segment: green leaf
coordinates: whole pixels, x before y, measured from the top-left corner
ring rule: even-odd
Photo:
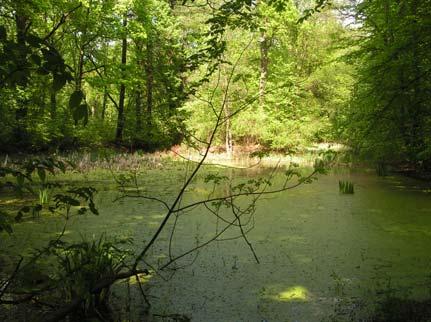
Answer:
[[[37,54],[32,54],[30,57],[31,61],[35,64],[39,66],[41,65],[41,60],[40,56],[36,55]]]
[[[76,122],[77,122],[82,119],[84,119],[84,123],[86,123],[87,120],[88,122],[88,108],[87,104],[82,104],[75,108],[73,112],[73,117]]]
[[[81,207],[78,211],[78,215],[83,215],[87,212],[87,208],[83,207]]]
[[[64,162],[60,161],[58,161],[57,166],[61,171],[63,173],[67,172],[66,171],[66,167]]]
[[[62,89],[65,85],[67,81],[67,79],[65,75],[61,74],[54,74],[53,81],[53,85],[52,83],[53,89],[56,92]]]
[[[41,45],[43,41],[42,39],[37,36],[30,34],[26,36],[26,42],[32,46],[33,47],[39,48]]]
[[[64,61],[60,54],[53,48],[49,48],[49,50],[42,48],[41,50],[46,61],[48,65],[47,65],[49,70],[55,70],[58,65],[62,65],[64,62]]]
[[[75,109],[79,107],[82,100],[83,100],[84,96],[83,92],[80,90],[79,90],[72,93],[69,100],[69,106],[71,109]]]
[[[94,202],[91,200],[89,203],[89,207],[91,212],[95,215],[99,215],[99,213],[96,207],[95,206]]]

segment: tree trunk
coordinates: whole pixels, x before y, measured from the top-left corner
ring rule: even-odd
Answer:
[[[55,119],[56,115],[57,107],[56,93],[53,89],[50,94],[50,115],[52,119]]]
[[[224,109],[224,114],[226,118],[225,127],[225,142],[226,152],[228,157],[231,158],[233,153],[233,144],[231,128],[230,117],[229,118],[230,112],[229,107],[226,105]]]
[[[225,79],[225,85],[224,85],[226,93],[225,92],[226,97],[224,99],[223,112],[225,120],[225,145],[226,153],[229,158],[231,158],[233,151],[233,144],[231,126],[231,113],[228,98],[228,81],[229,80]],[[225,74],[228,75],[228,73]]]
[[[86,43],[82,41],[85,37],[87,33],[87,24],[85,24],[81,35],[81,41],[79,43],[78,48],[79,46],[78,68],[77,73],[75,77],[75,90],[79,92],[82,88],[82,83],[84,71],[84,66],[85,48],[87,44]],[[86,16],[88,20],[90,13],[90,7],[88,7],[86,12]]]
[[[17,42],[21,45],[25,45],[25,38],[27,27],[29,23],[29,20],[27,16],[18,7],[15,14],[15,22],[17,34]]]
[[[102,122],[105,118],[107,104],[108,94],[107,89],[108,88],[104,87],[104,93],[103,95],[102,106],[101,116]]]
[[[80,91],[82,87],[83,72],[84,62],[84,48],[80,46],[79,51],[78,64],[78,68],[77,73],[75,79],[75,89],[76,91]]]
[[[127,37],[126,33],[127,21],[127,14],[125,14],[123,18],[123,29],[124,35],[122,41],[122,50],[121,59],[122,77],[123,79],[120,86],[118,110],[117,128],[116,133],[116,143],[122,141],[125,122],[124,108],[125,98],[125,92],[126,90],[124,82],[125,74],[125,68],[127,61]]]
[[[412,3],[411,15],[413,16],[413,33],[412,37],[413,43],[412,47],[413,79],[414,79],[413,86],[413,98],[411,103],[413,108],[412,115],[412,131],[411,135],[413,139],[413,149],[415,154],[420,153],[424,145],[424,141],[423,124],[423,105],[421,99],[421,75],[420,66],[421,64],[419,54],[419,45],[420,41],[419,36],[417,20],[418,10],[418,0],[413,0]]]
[[[136,123],[136,134],[139,135],[139,134],[142,130],[142,89],[141,85],[139,85],[137,90],[136,91],[135,111]]]
[[[15,114],[15,119],[16,123],[14,127],[14,135],[16,142],[20,142],[25,140],[25,119],[27,115],[28,111],[28,99],[18,95],[17,100],[18,105]],[[15,19],[17,42],[21,47],[26,47],[25,40],[26,35],[27,27],[30,23],[28,18],[22,10],[18,7],[15,14]],[[17,59],[21,64],[25,64],[27,59],[25,51],[19,50]]]
[[[146,77],[147,103],[146,107],[147,117],[147,123],[149,129],[151,127],[153,104],[153,85],[154,81],[153,68],[153,45],[151,35],[147,38],[146,55]]]
[[[143,99],[143,93],[144,89],[141,81],[140,80],[135,90],[135,127],[137,137],[142,131],[142,121]],[[136,57],[137,65],[139,69],[139,72],[144,72],[146,67],[145,65],[145,61],[143,58],[143,43],[140,39],[135,42],[136,53]]]
[[[259,104],[262,108],[265,103],[265,92],[268,74],[268,68],[269,60],[268,56],[269,50],[269,40],[267,36],[265,31],[261,31],[259,42],[260,52],[260,68],[259,91]]]

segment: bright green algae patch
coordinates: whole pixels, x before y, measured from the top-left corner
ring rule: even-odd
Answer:
[[[372,174],[342,172],[320,177],[318,181],[277,195],[272,195],[259,201],[255,219],[255,227],[248,236],[261,262],[257,265],[248,247],[241,239],[214,243],[201,250],[195,263],[177,271],[167,283],[154,275],[146,284],[153,299],[153,311],[157,313],[185,313],[195,321],[333,321],[348,320],[350,315],[360,316],[371,312],[377,299],[388,294],[413,298],[425,298],[429,290],[428,278],[431,273],[429,246],[431,242],[431,200],[426,186],[419,182],[399,177],[377,177]],[[136,199],[117,199],[116,183],[109,177],[109,173],[101,171],[88,177],[58,178],[78,185],[88,180],[100,190],[96,199],[101,215],[80,217],[73,220],[67,230],[66,239],[96,238],[105,231],[110,236],[133,237],[137,252],[156,229],[165,212],[163,206],[154,202]],[[6,253],[19,249],[29,253],[32,247],[42,247],[46,241],[62,230],[61,219],[43,217],[15,225],[15,235],[2,237],[1,252]],[[177,255],[212,236],[219,222],[201,207],[180,215],[174,236],[173,253]],[[174,169],[147,169],[137,175],[143,190],[168,201],[172,200],[181,185],[186,168],[184,164]],[[217,171],[236,180],[252,178],[263,174],[259,171],[206,168],[188,190],[182,204],[205,198],[212,188],[201,179],[208,173]],[[169,226],[155,246],[150,259],[153,264],[166,260],[170,231]],[[338,192],[338,181],[346,179],[355,183],[355,195],[343,195]],[[223,184],[217,193],[227,193],[228,187]],[[187,256],[180,264],[191,263],[193,258]],[[280,182],[285,178],[280,175],[273,179]],[[225,237],[237,236],[237,232],[233,231]]]

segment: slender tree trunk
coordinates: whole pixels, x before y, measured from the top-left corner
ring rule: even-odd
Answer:
[[[135,90],[135,126],[137,135],[141,134],[142,130],[142,122],[143,100],[143,95],[144,89],[141,81],[140,80]],[[143,58],[143,42],[140,40],[136,40],[135,44],[136,52],[136,59],[139,70],[140,71],[144,72],[146,67],[145,66],[145,61]]]
[[[136,89],[136,93],[135,110],[136,124],[136,134],[139,134],[142,130],[142,88],[139,84],[137,91]]]
[[[224,110],[224,114],[226,118],[225,127],[225,142],[226,152],[228,157],[231,158],[233,153],[233,144],[231,126],[231,121],[229,116],[230,114],[230,110],[227,104],[226,103]]]
[[[231,158],[233,151],[233,144],[231,126],[231,120],[230,115],[231,113],[228,98],[227,96],[226,99],[224,103],[223,110],[224,118],[226,119],[225,124],[225,145],[226,153],[229,158]],[[228,90],[228,81],[226,78],[224,83],[225,91],[229,91]],[[227,71],[225,74],[228,75]],[[227,95],[229,94],[226,92],[226,96]]]
[[[153,43],[150,34],[147,40],[146,53],[146,80],[147,100],[146,104],[147,120],[147,124],[149,129],[150,129],[152,121],[153,99],[153,85],[154,81],[153,66]]]
[[[102,105],[101,117],[102,121],[104,121],[106,112],[108,96],[108,94],[106,86],[104,88],[104,92],[103,96]]]
[[[107,78],[107,67],[110,62],[108,58],[109,54],[109,48],[106,40],[103,42],[103,46],[104,58],[103,63],[105,66],[103,69],[103,79],[106,80]],[[104,121],[106,116],[106,112],[108,100],[108,88],[106,84],[105,84],[103,88],[103,95],[102,104],[101,117],[102,121]]]
[[[78,44],[79,49],[78,64],[78,68],[77,73],[75,77],[75,90],[79,92],[82,88],[82,83],[84,71],[84,66],[85,48],[87,44],[82,40],[85,40],[85,37],[87,33],[87,23],[86,23],[82,32],[81,37],[81,41],[79,41],[79,46]],[[87,20],[90,14],[90,7],[88,7],[86,13]]]
[[[384,3],[385,25],[386,24],[385,32],[384,37],[384,42],[387,47],[390,43],[391,43],[393,39],[392,32],[392,27],[391,22],[392,24],[391,17],[391,12],[389,0],[386,0]]]
[[[56,115],[57,107],[56,93],[53,89],[50,94],[50,115],[52,119],[55,119]]]
[[[75,89],[76,91],[80,91],[82,87],[83,72],[84,64],[84,50],[83,46],[79,48],[78,67],[75,83]]]
[[[26,16],[19,12],[17,12],[15,16],[15,21],[17,33],[17,42],[20,44],[24,44],[25,42],[25,35],[27,27],[28,19]]]
[[[124,82],[125,72],[125,68],[127,61],[127,37],[126,33],[127,21],[127,14],[125,14],[123,18],[123,23],[124,35],[122,41],[122,51],[121,58],[122,76],[123,80],[120,86],[118,110],[117,128],[116,133],[116,141],[119,142],[122,140],[125,123],[124,107],[125,99],[125,94],[126,90]]]
[[[413,139],[414,149],[415,154],[420,152],[423,147],[425,134],[422,130],[423,128],[423,109],[421,99],[421,73],[420,68],[419,45],[420,40],[419,36],[417,20],[418,10],[418,0],[413,0],[412,3],[411,15],[413,16],[413,32],[412,36],[413,43],[412,47],[413,77],[415,80],[413,84],[413,90],[412,109],[413,107],[412,116],[412,131],[411,135]]]
[[[17,100],[18,105],[15,111],[15,119],[16,123],[14,127],[14,137],[17,142],[22,142],[25,138],[25,119],[28,112],[28,100],[18,95]],[[17,42],[21,47],[26,47],[25,40],[26,35],[27,27],[29,23],[29,19],[22,10],[18,7],[15,14],[15,21],[17,36]],[[19,51],[17,59],[23,64],[26,62],[26,55],[23,51]]]
[[[260,67],[259,90],[259,104],[262,108],[265,103],[265,93],[268,74],[268,70],[269,58],[268,56],[269,52],[269,44],[270,42],[265,31],[261,31],[259,42],[260,52]]]

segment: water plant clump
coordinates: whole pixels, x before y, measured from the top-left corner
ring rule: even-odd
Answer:
[[[50,198],[50,190],[46,188],[44,188],[39,190],[39,202],[41,205],[45,205],[49,204]]]
[[[57,262],[56,279],[61,282],[60,291],[65,299],[71,301],[79,297],[83,297],[84,299],[76,310],[74,314],[80,314],[87,317],[93,315],[101,314],[100,312],[109,312],[109,304],[111,284],[105,286],[98,289],[96,283],[114,277],[127,267],[127,259],[130,259],[133,254],[131,250],[124,246],[129,246],[133,243],[131,239],[121,240],[108,240],[103,233],[98,239],[88,240],[83,239],[80,243],[61,243],[52,251],[56,254]],[[91,292],[94,288],[95,292]]]
[[[340,193],[345,194],[354,194],[354,185],[352,182],[348,181],[344,181],[340,180],[339,183],[339,189]]]

